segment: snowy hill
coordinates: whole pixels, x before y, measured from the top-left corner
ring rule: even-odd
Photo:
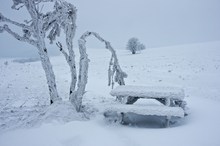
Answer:
[[[113,97],[108,93],[112,90],[107,85],[107,76],[108,64],[111,54],[105,49],[88,49],[90,61],[89,72],[89,78],[83,103],[92,114],[89,121],[82,119],[80,115],[76,116],[66,114],[72,117],[67,119],[62,122],[53,122],[47,120],[52,117],[52,121],[57,118],[50,115],[45,115],[46,123],[41,118],[41,123],[37,120],[32,120],[34,128],[27,128],[31,125],[24,125],[21,120],[15,113],[24,108],[28,109],[34,107],[43,107],[49,104],[49,95],[43,70],[39,61],[32,59],[28,60],[10,59],[0,59],[0,146],[12,146],[16,145],[29,146],[29,145],[36,146],[42,145],[49,146],[68,146],[72,145],[83,146],[113,146],[137,146],[154,145],[159,146],[163,145],[194,146],[220,145],[219,137],[220,133],[220,119],[219,115],[220,107],[220,42],[210,42],[206,43],[157,48],[150,48],[135,55],[131,55],[127,50],[116,50],[120,64],[123,70],[128,74],[128,78],[124,81],[129,85],[172,86],[177,86],[184,89],[186,96],[185,98],[192,113],[177,126],[165,129],[162,129],[130,126],[112,125],[108,125],[103,119],[102,113],[106,106],[115,102]],[[59,94],[64,100],[68,100],[68,93],[70,78],[69,66],[65,62],[63,56],[51,57],[51,60],[56,76]],[[45,110],[41,108],[36,110],[32,115],[23,114],[24,117],[29,116],[33,118],[36,112]],[[50,107],[49,111],[55,112],[59,112]],[[65,114],[61,112],[60,116]],[[23,129],[16,129],[19,127]]]

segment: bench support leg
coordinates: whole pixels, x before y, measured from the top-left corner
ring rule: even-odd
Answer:
[[[166,128],[170,126],[170,122],[171,116],[167,116],[165,122],[165,126]]]

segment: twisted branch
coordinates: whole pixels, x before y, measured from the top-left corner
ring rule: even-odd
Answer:
[[[6,31],[7,32],[18,40],[21,41],[26,42],[37,47],[37,42],[34,40],[30,39],[26,37],[23,37],[11,30],[8,26],[9,25],[5,25],[2,27],[0,27],[0,32]]]
[[[59,42],[56,43],[56,44],[59,49],[60,47],[60,50],[64,56],[67,62],[68,62],[69,58],[69,56],[65,50],[63,48],[62,44]]]
[[[101,37],[98,33],[92,32],[87,31],[87,32],[84,33],[80,38],[81,41],[79,42],[83,42],[85,43],[80,45],[85,45],[86,42],[86,38],[92,35],[102,42],[106,43],[105,44],[106,49],[108,49],[112,54],[112,56],[110,60],[109,66],[109,83],[108,85],[112,84],[112,85],[114,84],[114,80],[110,80],[111,79],[112,79],[114,75],[115,77],[115,82],[116,82],[120,85],[125,85],[124,78],[128,77],[126,76],[128,75],[124,72],[122,70],[119,64],[117,56],[115,51],[111,45],[110,42],[107,41]],[[80,50],[87,47],[85,47],[85,46],[80,49]]]
[[[86,52],[86,38],[92,35],[102,42],[106,43],[105,44],[106,49],[110,50],[110,51],[112,54],[112,56],[110,60],[109,66],[109,86],[112,82],[112,85],[114,85],[114,82],[113,77],[119,85],[123,85],[125,84],[124,79],[125,78],[127,77],[127,74],[121,70],[120,66],[119,65],[115,50],[112,47],[110,43],[102,38],[98,33],[92,32],[85,32],[80,38],[78,41],[80,55],[79,72],[78,79],[77,90],[78,91],[74,92],[72,99],[76,99],[74,100],[73,100],[76,107],[77,107],[77,111],[80,111],[81,109],[83,94],[85,93],[85,89],[88,79],[88,70],[89,62],[88,55]]]

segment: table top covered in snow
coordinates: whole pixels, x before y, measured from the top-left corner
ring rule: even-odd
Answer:
[[[139,86],[129,85],[125,85],[123,86],[119,86],[112,90],[110,93],[112,96],[130,96],[134,97],[151,98],[168,98],[173,99],[180,100],[184,99],[184,90],[180,88],[176,87],[156,86]]]
[[[105,110],[110,111],[115,111],[120,112],[127,113],[129,112],[138,114],[143,115],[149,115],[166,116],[183,117],[184,117],[184,112],[182,108],[178,107],[172,107],[160,105],[153,105],[135,104],[131,105],[125,104],[114,104],[116,105],[112,105]]]

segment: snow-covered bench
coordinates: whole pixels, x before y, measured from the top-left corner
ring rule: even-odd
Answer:
[[[135,86],[126,85],[122,86],[118,86],[109,93],[113,96],[116,96],[119,101],[126,104],[117,104],[113,105],[108,108],[107,109],[104,115],[107,117],[109,116],[109,111],[115,111],[118,113],[115,115],[120,116],[123,123],[123,117],[124,113],[128,113],[129,112],[144,115],[166,116],[166,126],[169,126],[170,118],[173,117],[180,117],[180,118],[184,117],[185,113],[185,111],[184,113],[186,103],[187,102],[183,101],[184,97],[184,90],[180,88],[174,87],[161,87],[139,86]],[[132,104],[135,102],[140,98],[149,99],[155,99],[162,103],[161,105],[151,105],[149,106],[137,104]]]

